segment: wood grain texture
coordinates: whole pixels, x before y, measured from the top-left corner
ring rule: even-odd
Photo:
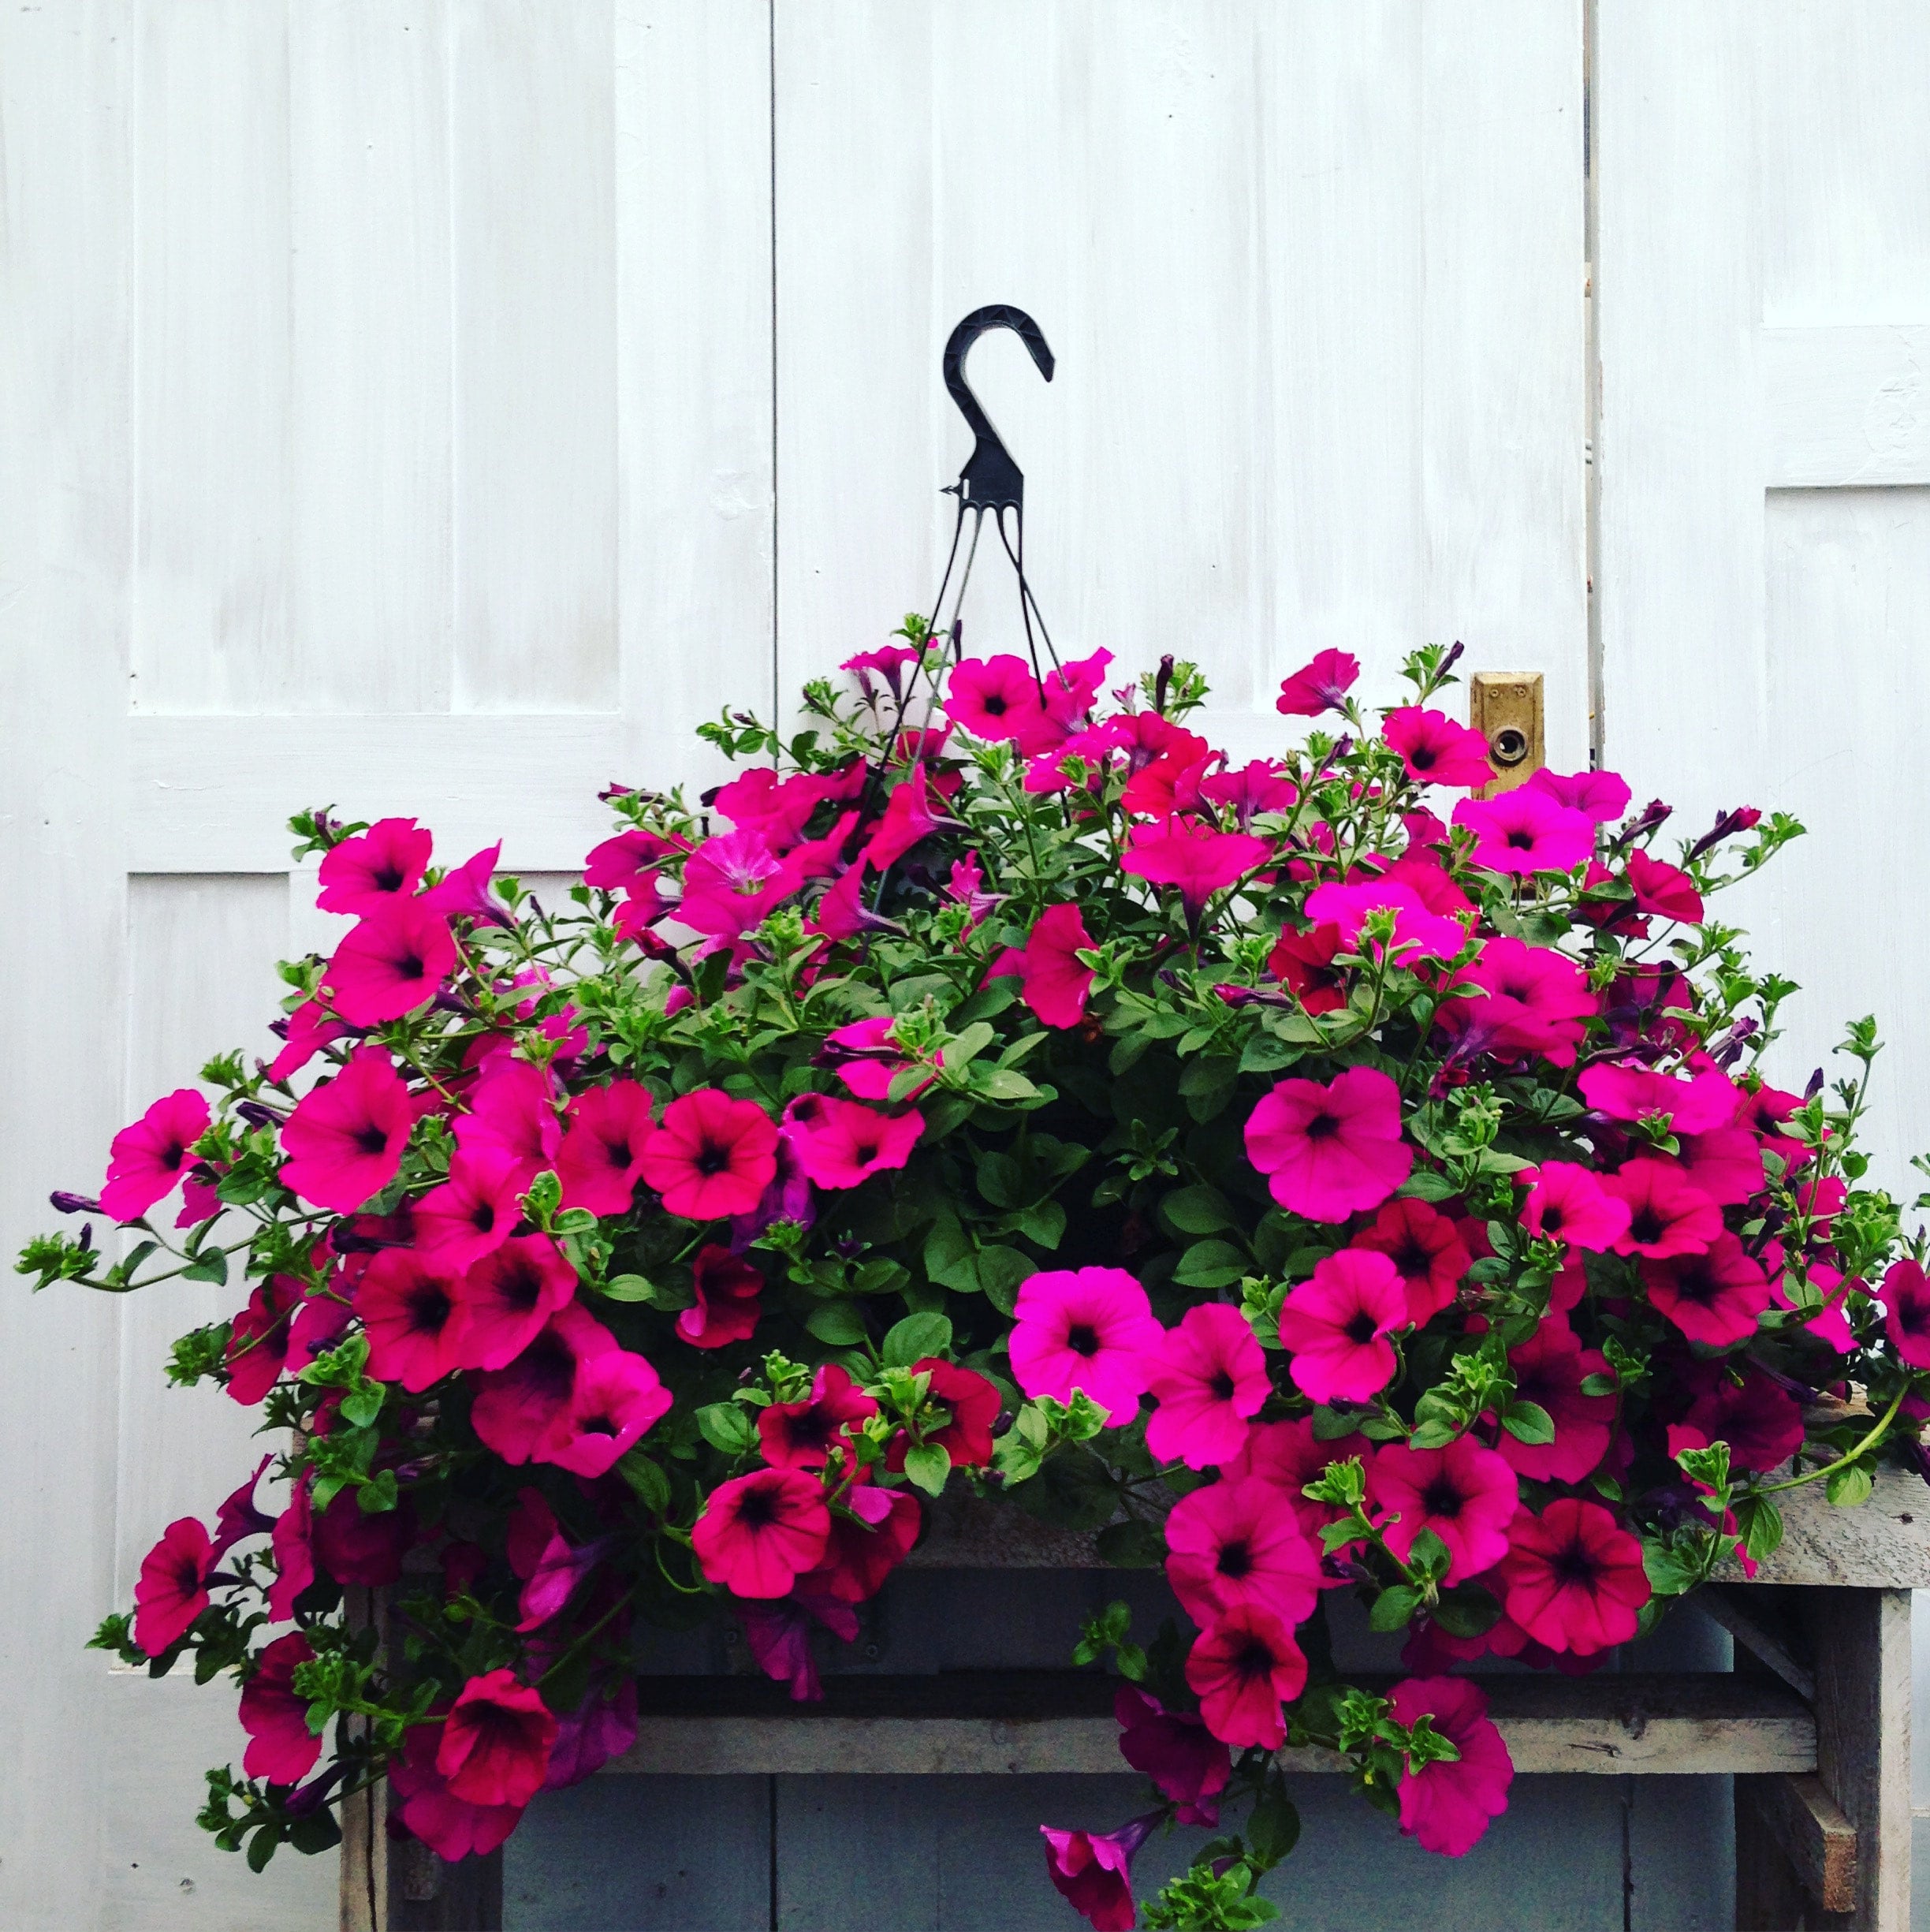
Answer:
[[[1818,1778],[1810,1775],[1740,1778],[1737,1788],[1737,1805],[1753,1807],[1771,1840],[1780,1848],[1810,1899],[1824,1911],[1838,1914],[1854,1910],[1857,1897],[1856,1828]]]
[[[1912,1472],[1886,1466],[1879,1471],[1872,1497],[1861,1507],[1842,1508],[1829,1504],[1819,1483],[1777,1497],[1786,1531],[1782,1546],[1758,1567],[1754,1582],[1814,1587],[1842,1586],[1905,1590],[1930,1587],[1930,1486]],[[1739,1566],[1731,1563],[1717,1567],[1717,1581],[1738,1584],[1744,1580]]]

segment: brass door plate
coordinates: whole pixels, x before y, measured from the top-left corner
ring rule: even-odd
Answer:
[[[1470,679],[1470,723],[1487,741],[1490,763],[1497,776],[1477,795],[1486,798],[1518,787],[1544,765],[1544,681],[1542,673],[1477,672]]]

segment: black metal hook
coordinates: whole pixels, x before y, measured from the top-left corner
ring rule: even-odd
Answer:
[[[947,493],[959,494],[962,505],[979,510],[1023,509],[1024,480],[1023,474],[964,378],[963,364],[967,352],[980,335],[994,328],[1008,327],[1019,335],[1046,382],[1053,380],[1056,360],[1037,323],[1026,312],[1009,304],[992,304],[972,311],[956,325],[946,343],[942,364],[945,384],[975,436],[975,446],[956,484],[947,487]]]

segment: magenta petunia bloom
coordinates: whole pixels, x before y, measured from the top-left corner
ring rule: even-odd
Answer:
[[[312,1519],[311,1539],[314,1559],[319,1568],[339,1584],[382,1588],[398,1580],[404,1561],[415,1541],[417,1524],[414,1511],[406,1497],[397,1509],[371,1513],[360,1509],[357,1490],[349,1487],[341,1491]]]
[[[918,1497],[907,1490],[885,1490],[867,1479],[855,1483],[845,1492],[844,1509],[832,1514],[825,1551],[818,1566],[799,1581],[799,1596],[824,1597],[844,1604],[862,1603],[875,1594],[915,1545],[924,1519]]]
[[[1267,1483],[1289,1506],[1308,1535],[1317,1538],[1320,1530],[1347,1514],[1335,1506],[1317,1501],[1304,1494],[1306,1486],[1318,1479],[1331,1464],[1358,1456],[1365,1462],[1373,1453],[1373,1445],[1358,1434],[1324,1442],[1315,1436],[1311,1417],[1250,1427],[1246,1450],[1222,1471],[1223,1479],[1231,1483],[1250,1479]]]
[[[510,1669],[499,1669],[467,1681],[447,1715],[436,1755],[436,1770],[454,1796],[471,1804],[485,1807],[525,1806],[542,1787],[559,1726],[535,1688],[520,1683]]]
[[[1629,855],[1626,870],[1628,882],[1633,890],[1636,908],[1639,912],[1686,923],[1701,923],[1704,916],[1703,901],[1690,875],[1637,849]]]
[[[1235,770],[1202,776],[1198,784],[1202,797],[1232,809],[1239,830],[1246,830],[1256,814],[1287,811],[1300,796],[1296,785],[1285,775],[1286,766],[1279,760],[1258,759]]]
[[[694,1347],[712,1349],[750,1337],[755,1330],[761,1311],[759,1300],[765,1278],[754,1264],[715,1243],[701,1248],[693,1261],[693,1283],[697,1298],[695,1306],[680,1313],[675,1326],[679,1337]]]
[[[1069,1402],[1075,1390],[1081,1389],[1108,1415],[1108,1427],[1123,1427],[1135,1415],[1166,1333],[1152,1315],[1146,1292],[1130,1274],[1115,1267],[1089,1267],[1036,1273],[1020,1285],[1008,1346],[1013,1375],[1026,1396]]]
[[[1351,655],[1333,648],[1319,652],[1308,663],[1283,681],[1276,707],[1283,715],[1311,717],[1343,708],[1347,694],[1359,677],[1360,664]]]
[[[110,1165],[99,1196],[100,1210],[120,1222],[135,1220],[170,1193],[196,1159],[190,1149],[209,1126],[211,1114],[207,1098],[196,1090],[182,1087],[155,1102],[138,1121],[122,1129],[111,1142]]]
[[[1529,1637],[1556,1651],[1586,1656],[1632,1639],[1638,1628],[1638,1613],[1651,1594],[1639,1540],[1619,1526],[1609,1510],[1597,1504],[1565,1498],[1552,1501],[1538,1517],[1523,1509],[1514,1520],[1509,1552],[1496,1572],[1506,1613]]]
[[[1213,1483],[1180,1497],[1166,1519],[1167,1577],[1183,1609],[1202,1628],[1240,1606],[1257,1604],[1270,1610],[1291,1628],[1313,1613],[1321,1587],[1320,1553],[1272,1483],[1251,1478]]]
[[[299,1102],[281,1131],[281,1147],[286,1158],[279,1173],[283,1184],[307,1202],[344,1214],[353,1213],[394,1180],[415,1117],[408,1093],[385,1048],[366,1046],[356,1050],[341,1074],[317,1087]]]
[[[1151,1780],[1161,1794],[1176,1804],[1178,1822],[1212,1826],[1219,1822],[1218,1796],[1231,1778],[1231,1755],[1226,1746],[1212,1736],[1198,1718],[1167,1712],[1154,1698],[1135,1685],[1123,1685],[1115,1696],[1115,1718],[1121,1729],[1118,1747],[1128,1763]]]
[[[574,1303],[553,1314],[533,1340],[506,1367],[479,1376],[471,1423],[484,1444],[510,1464],[527,1463],[568,1413],[581,1362],[618,1346],[610,1332]]]
[[[1267,841],[1250,834],[1218,831],[1195,820],[1172,818],[1160,824],[1135,826],[1121,865],[1123,871],[1156,885],[1176,887],[1190,918],[1195,919],[1212,894],[1232,886],[1266,861],[1272,849]]]
[[[552,1749],[544,1785],[546,1790],[564,1789],[584,1781],[613,1760],[624,1755],[635,1744],[639,1727],[635,1679],[626,1674],[613,1693],[594,1688],[576,1712],[559,1715],[557,1739]]]
[[[389,1777],[399,1804],[397,1813],[403,1826],[443,1859],[453,1862],[492,1852],[508,1838],[523,1815],[521,1805],[475,1805],[454,1795],[435,1766],[445,1726],[441,1722],[412,1726],[405,1734],[404,1757],[392,1764]]]
[[[1556,1065],[1571,1066],[1586,1033],[1586,1021],[1599,1012],[1599,998],[1588,988],[1586,976],[1577,963],[1552,948],[1534,946],[1506,936],[1488,939],[1479,957],[1455,974],[1454,984],[1480,990],[1444,1004],[1437,1016],[1441,1025],[1466,1035],[1462,1051],[1491,1051],[1507,1054],[1540,1053]]]
[[[945,700],[945,712],[956,726],[985,740],[1012,740],[1034,735],[1045,715],[1038,688],[1030,666],[1016,656],[1003,655],[988,659],[967,658],[956,666],[950,674]]]
[[[1460,919],[1432,912],[1418,892],[1402,881],[1385,878],[1348,884],[1330,882],[1317,887],[1306,898],[1304,915],[1317,926],[1330,923],[1337,927],[1346,950],[1362,952],[1362,928],[1370,915],[1390,911],[1395,916],[1390,950],[1401,964],[1411,967],[1421,956],[1452,960],[1467,943],[1467,926]]]
[[[1409,1321],[1420,1326],[1451,1302],[1474,1259],[1451,1220],[1424,1202],[1405,1198],[1388,1202],[1380,1208],[1373,1224],[1353,1238],[1353,1248],[1386,1254],[1401,1277],[1407,1298]]]
[[[1267,968],[1283,985],[1293,991],[1310,1016],[1336,1010],[1347,1004],[1346,969],[1333,964],[1337,955],[1345,949],[1339,927],[1329,923],[1300,933],[1285,928],[1267,960]]]
[[[1077,952],[1092,949],[1094,943],[1076,905],[1065,902],[1050,907],[1037,919],[1019,959],[1024,1002],[1044,1024],[1057,1028],[1070,1028],[1083,1019],[1090,989],[1096,976],[1094,970],[1079,963]]]
[[[828,1466],[834,1447],[851,1460],[854,1456],[853,1430],[879,1412],[877,1402],[855,1385],[848,1371],[837,1363],[824,1363],[815,1372],[809,1399],[800,1402],[770,1404],[758,1412],[757,1425],[761,1452],[769,1466],[820,1471]]]
[[[795,857],[777,854],[762,831],[738,830],[707,839],[691,854],[685,864],[684,895],[675,915],[680,923],[715,938],[734,940],[757,927],[803,885],[803,868]]]
[[[1583,813],[1558,804],[1544,793],[1523,786],[1486,801],[1465,800],[1455,805],[1451,822],[1476,834],[1472,862],[1488,870],[1511,876],[1528,877],[1541,872],[1569,873],[1588,862],[1594,852],[1596,834],[1594,822]]]
[[[1149,1368],[1148,1388],[1158,1404],[1147,1427],[1147,1446],[1161,1463],[1178,1460],[1197,1471],[1224,1464],[1239,1454],[1245,1445],[1248,1419],[1258,1412],[1272,1390],[1262,1350],[1244,1315],[1229,1305],[1211,1304],[1190,1308],[1154,1350]]]
[[[315,1581],[313,1543],[314,1520],[309,1478],[299,1477],[292,1489],[288,1505],[273,1524],[270,1550],[277,1578],[267,1595],[266,1606],[271,1621],[287,1621],[293,1617],[295,1601]]]
[[[538,1334],[551,1315],[572,1303],[577,1284],[576,1273],[548,1234],[533,1233],[512,1237],[466,1270],[455,1281],[451,1292],[460,1313],[456,1366],[463,1369],[490,1371],[507,1367]]]
[[[1245,1126],[1245,1145],[1253,1166],[1269,1178],[1272,1196],[1281,1206],[1312,1221],[1335,1223],[1383,1202],[1405,1181],[1412,1167],[1414,1151],[1402,1140],[1399,1091],[1392,1078],[1375,1069],[1350,1067],[1326,1086],[1306,1078],[1281,1080],[1257,1103]]]
[[[1439,1449],[1417,1449],[1399,1442],[1384,1444],[1367,1466],[1368,1494],[1379,1509],[1399,1515],[1383,1531],[1388,1548],[1404,1562],[1421,1530],[1431,1531],[1447,1547],[1451,1558],[1446,1580],[1455,1583],[1480,1575],[1507,1554],[1510,1527],[1518,1505],[1518,1492],[1515,1471],[1503,1456],[1466,1434]]]
[[[321,1000],[311,999],[303,1001],[285,1021],[276,1023],[271,1029],[284,1039],[285,1045],[268,1067],[268,1078],[277,1082],[287,1081],[326,1046],[350,1033],[352,1029],[333,1016]]]
[[[1912,1368],[1930,1368],[1930,1284],[1921,1264],[1907,1257],[1893,1264],[1884,1276],[1882,1296],[1887,1333],[1900,1358]]]
[[[1705,1251],[1723,1231],[1720,1208],[1690,1184],[1676,1162],[1659,1158],[1638,1158],[1628,1161],[1614,1173],[1602,1177],[1604,1189],[1630,1207],[1629,1229],[1612,1244],[1615,1253],[1639,1255],[1655,1261]]]
[[[475,1264],[509,1240],[522,1218],[518,1158],[490,1143],[466,1151],[459,1148],[451,1159],[447,1180],[413,1203],[416,1244],[423,1257],[456,1274]]]
[[[937,828],[941,820],[932,807],[923,765],[915,764],[907,778],[893,789],[861,852],[858,871],[867,864],[881,875]]]
[[[591,887],[612,892],[628,890],[653,875],[664,860],[687,849],[687,843],[634,827],[599,843],[586,856],[584,882]]]
[[[413,893],[423,878],[433,851],[433,835],[412,819],[391,818],[376,822],[364,832],[333,847],[323,857],[319,867],[317,906],[320,910],[360,917],[384,910]]]
[[[554,1164],[561,1186],[564,1207],[580,1207],[603,1217],[628,1212],[642,1172],[643,1151],[654,1127],[650,1095],[636,1080],[617,1080],[577,1095],[568,1105],[568,1122]]]
[[[248,1406],[262,1401],[280,1375],[289,1356],[292,1315],[304,1300],[302,1285],[292,1277],[278,1274],[256,1285],[246,1307],[234,1317],[225,1352],[226,1392],[231,1399]]]
[[[1130,1877],[1131,1859],[1164,1815],[1156,1811],[1135,1820],[1115,1833],[1104,1834],[1040,1826],[1046,1842],[1048,1874],[1056,1889],[1097,1932],[1131,1932],[1138,1919]]]
[[[453,1129],[457,1146],[466,1152],[487,1147],[512,1157],[518,1190],[525,1189],[538,1173],[557,1169],[564,1130],[556,1111],[554,1085],[550,1075],[531,1064],[505,1052],[492,1058],[469,1096],[469,1112],[456,1116]]]
[[[539,1628],[563,1611],[583,1580],[595,1572],[609,1553],[616,1539],[608,1535],[582,1545],[573,1545],[557,1530],[532,1559],[525,1548],[512,1552],[512,1568],[527,1570],[518,1600],[518,1631],[526,1633]],[[524,1513],[522,1525],[533,1533],[535,1511]],[[537,1492],[524,1490],[523,1496],[535,1496]]]
[[[1700,1447],[1719,1438],[1729,1443],[1734,1468],[1760,1472],[1773,1470],[1788,1460],[1802,1444],[1805,1433],[1801,1408],[1795,1398],[1767,1374],[1745,1358],[1731,1358],[1722,1362],[1692,1364],[1684,1379],[1700,1389],[1684,1420],[1701,1437]],[[1671,1455],[1677,1452],[1671,1438]]]
[[[438,1267],[430,1259],[410,1248],[390,1248],[374,1255],[355,1293],[354,1304],[370,1342],[368,1373],[379,1380],[399,1382],[412,1393],[419,1393],[453,1371],[463,1362],[468,1325],[467,1311],[458,1300],[454,1271]]]
[[[784,1131],[798,1169],[813,1185],[833,1191],[856,1187],[875,1173],[904,1167],[925,1127],[923,1117],[914,1109],[889,1117],[856,1101],[814,1093],[801,1096],[787,1109]]]
[[[1719,1068],[1708,1067],[1686,1082],[1641,1066],[1599,1063],[1585,1069],[1577,1082],[1581,1095],[1589,1107],[1612,1120],[1629,1121],[1660,1118],[1677,1135],[1697,1135],[1727,1126],[1734,1120],[1742,1095]]]
[[[494,877],[500,859],[501,841],[475,853],[420,894],[419,903],[446,920],[464,917],[478,924],[512,928],[515,922],[493,889]]]
[[[339,1017],[356,1027],[368,1027],[404,1017],[434,998],[454,969],[457,955],[445,919],[419,900],[401,900],[366,916],[342,941],[323,972],[323,994]]]
[[[1296,1386],[1316,1403],[1368,1400],[1387,1386],[1396,1367],[1395,1352],[1386,1337],[1410,1321],[1406,1290],[1401,1277],[1387,1255],[1369,1250],[1350,1248],[1318,1262],[1311,1278],[1288,1293],[1280,1314],[1280,1340],[1292,1353],[1289,1371]]]
[[[1419,783],[1458,787],[1481,787],[1492,782],[1496,774],[1489,760],[1487,741],[1481,733],[1451,720],[1443,713],[1415,707],[1402,707],[1387,713],[1383,733],[1388,746],[1402,755],[1409,776]]]
[[[1278,1750],[1285,1740],[1282,1703],[1297,1697],[1306,1684],[1308,1668],[1288,1626],[1269,1609],[1250,1602],[1234,1608],[1206,1628],[1192,1647],[1184,1669],[1188,1685],[1202,1700],[1202,1717],[1213,1734],[1231,1747]]]
[[[816,1568],[825,1553],[832,1524],[820,1483],[815,1478],[792,1468],[766,1468],[726,1482],[711,1492],[692,1531],[692,1547],[705,1576],[743,1598],[771,1599],[787,1595],[799,1576]]]
[[[1597,824],[1607,824],[1618,819],[1626,811],[1631,797],[1629,787],[1619,774],[1604,770],[1589,770],[1563,776],[1545,768],[1535,771],[1526,781],[1526,788],[1545,793],[1558,804],[1583,813]]]
[[[310,1731],[307,1721],[308,1700],[295,1691],[292,1678],[296,1665],[313,1661],[315,1653],[306,1639],[298,1632],[284,1635],[266,1646],[256,1658],[255,1669],[243,1687],[239,1702],[239,1720],[250,1736],[242,1766],[246,1776],[283,1785],[296,1784],[312,1770],[322,1751],[322,1738]]]
[[[251,1474],[218,1505],[215,1532],[212,1546],[212,1558],[217,1561],[230,1548],[255,1536],[271,1533],[275,1520],[259,1508],[255,1500],[256,1489],[274,1456],[264,1453]]]
[[[182,1637],[211,1602],[207,1582],[214,1566],[213,1546],[204,1526],[193,1517],[172,1521],[141,1564],[135,1592],[134,1641],[151,1658],[162,1654]]]
[[[702,1221],[754,1210],[776,1172],[777,1124],[754,1102],[735,1099],[717,1088],[704,1088],[668,1103],[661,1127],[646,1142],[641,1162],[643,1179],[662,1195],[665,1212]]]
[[[588,1479],[605,1474],[670,1408],[673,1398],[648,1361],[642,1356],[619,1348],[591,1356],[579,1363],[573,1383],[571,1404],[534,1456]]]
[[[1630,1218],[1629,1201],[1608,1192],[1595,1173],[1576,1163],[1550,1159],[1518,1177],[1530,1184],[1521,1221],[1532,1235],[1559,1240],[1572,1248],[1598,1253],[1607,1251],[1626,1236]]]
[[[1649,1300],[1691,1340],[1720,1348],[1755,1333],[1758,1317],[1772,1305],[1771,1283],[1734,1235],[1723,1231],[1716,1234],[1706,1251],[1643,1262],[1642,1270]]]
[[[1497,1434],[1497,1450],[1518,1474],[1536,1480],[1581,1483],[1599,1466],[1609,1446],[1618,1403],[1615,1395],[1590,1396],[1582,1392],[1585,1378],[1608,1372],[1607,1359],[1598,1351],[1584,1348],[1563,1320],[1552,1315],[1542,1320],[1533,1336],[1508,1352],[1518,1400],[1536,1403],[1548,1414],[1555,1426],[1555,1440],[1547,1444],[1529,1444],[1504,1428]]]
[[[1389,1693],[1393,1720],[1410,1729],[1425,1715],[1435,1731],[1456,1747],[1459,1757],[1407,1768],[1399,1792],[1401,1829],[1428,1851],[1449,1856],[1463,1856],[1483,1836],[1491,1819],[1503,1813],[1515,1769],[1505,1744],[1488,1715],[1486,1699],[1477,1685],[1464,1679],[1444,1677],[1406,1680]]]
[[[954,1467],[981,1467],[989,1464],[993,1456],[993,1429],[1003,1404],[997,1386],[978,1373],[935,1357],[925,1357],[913,1363],[914,1372],[929,1374],[929,1399],[950,1412],[952,1420],[939,1428],[926,1431],[925,1442],[946,1448]],[[902,1469],[906,1442],[902,1434],[895,1439],[887,1459],[887,1468]]]

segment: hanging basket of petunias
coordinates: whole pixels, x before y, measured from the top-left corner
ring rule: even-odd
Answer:
[[[1183,1621],[1142,1647],[1117,1606],[1067,1641],[1119,1669],[1122,1754],[1156,1786],[1156,1807],[1113,1835],[1046,1829],[1051,1879],[1098,1926],[1131,1926],[1132,1852],[1167,1818],[1228,1833],[1149,1908],[1155,1926],[1260,1923],[1254,1883],[1295,1836],[1275,1753],[1312,1743],[1351,1759],[1361,1788],[1428,1849],[1462,1854],[1504,1807],[1512,1767],[1464,1662],[1489,1653],[1574,1669],[1640,1634],[1724,1559],[1774,1549],[1780,1494],[1813,1482],[1854,1503],[1882,1458],[1912,1460],[1930,1386],[1930,1285],[1854,1146],[1875,1031],[1851,1028],[1850,1080],[1785,1091],[1760,1070],[1787,983],[1757,974],[1703,904],[1800,829],[1742,809],[1662,856],[1663,805],[1634,813],[1619,777],[1546,774],[1492,800],[1482,740],[1432,706],[1456,654],[1423,650],[1405,668],[1414,698],[1373,724],[1350,694],[1358,666],[1329,651],[1286,683],[1278,709],[1303,724],[1272,758],[1235,767],[1194,727],[1204,684],[1183,664],[1102,696],[1105,652],[1037,681],[1015,658],[947,666],[916,624],[805,694],[813,726],[788,742],[737,713],[704,735],[746,769],[702,799],[624,789],[568,910],[540,905],[480,854],[445,871],[414,821],[296,820],[326,908],[356,921],[331,957],[295,963],[273,1063],[216,1062],[117,1136],[100,1196],[55,1205],[123,1224],[119,1262],[81,1235],[32,1244],[24,1271],[120,1292],[175,1275],[233,1286],[233,1315],[177,1343],[170,1374],[261,1407],[271,1452],[213,1514],[170,1524],[95,1642],[132,1661],[238,1680],[246,1757],[216,1773],[204,1822],[253,1859],[334,1843],[331,1807],[386,1775],[399,1826],[452,1859],[499,1844],[532,1800],[620,1755],[635,1732],[635,1659],[650,1630],[729,1616],[799,1698],[950,1490],[1096,1531],[1108,1560],[1163,1562]],[[1333,1590],[1357,1592],[1377,1630],[1407,1632],[1408,1678],[1382,1697],[1332,1681],[1320,1626]],[[384,1647],[345,1614],[347,1587],[389,1587],[408,1642]]]

